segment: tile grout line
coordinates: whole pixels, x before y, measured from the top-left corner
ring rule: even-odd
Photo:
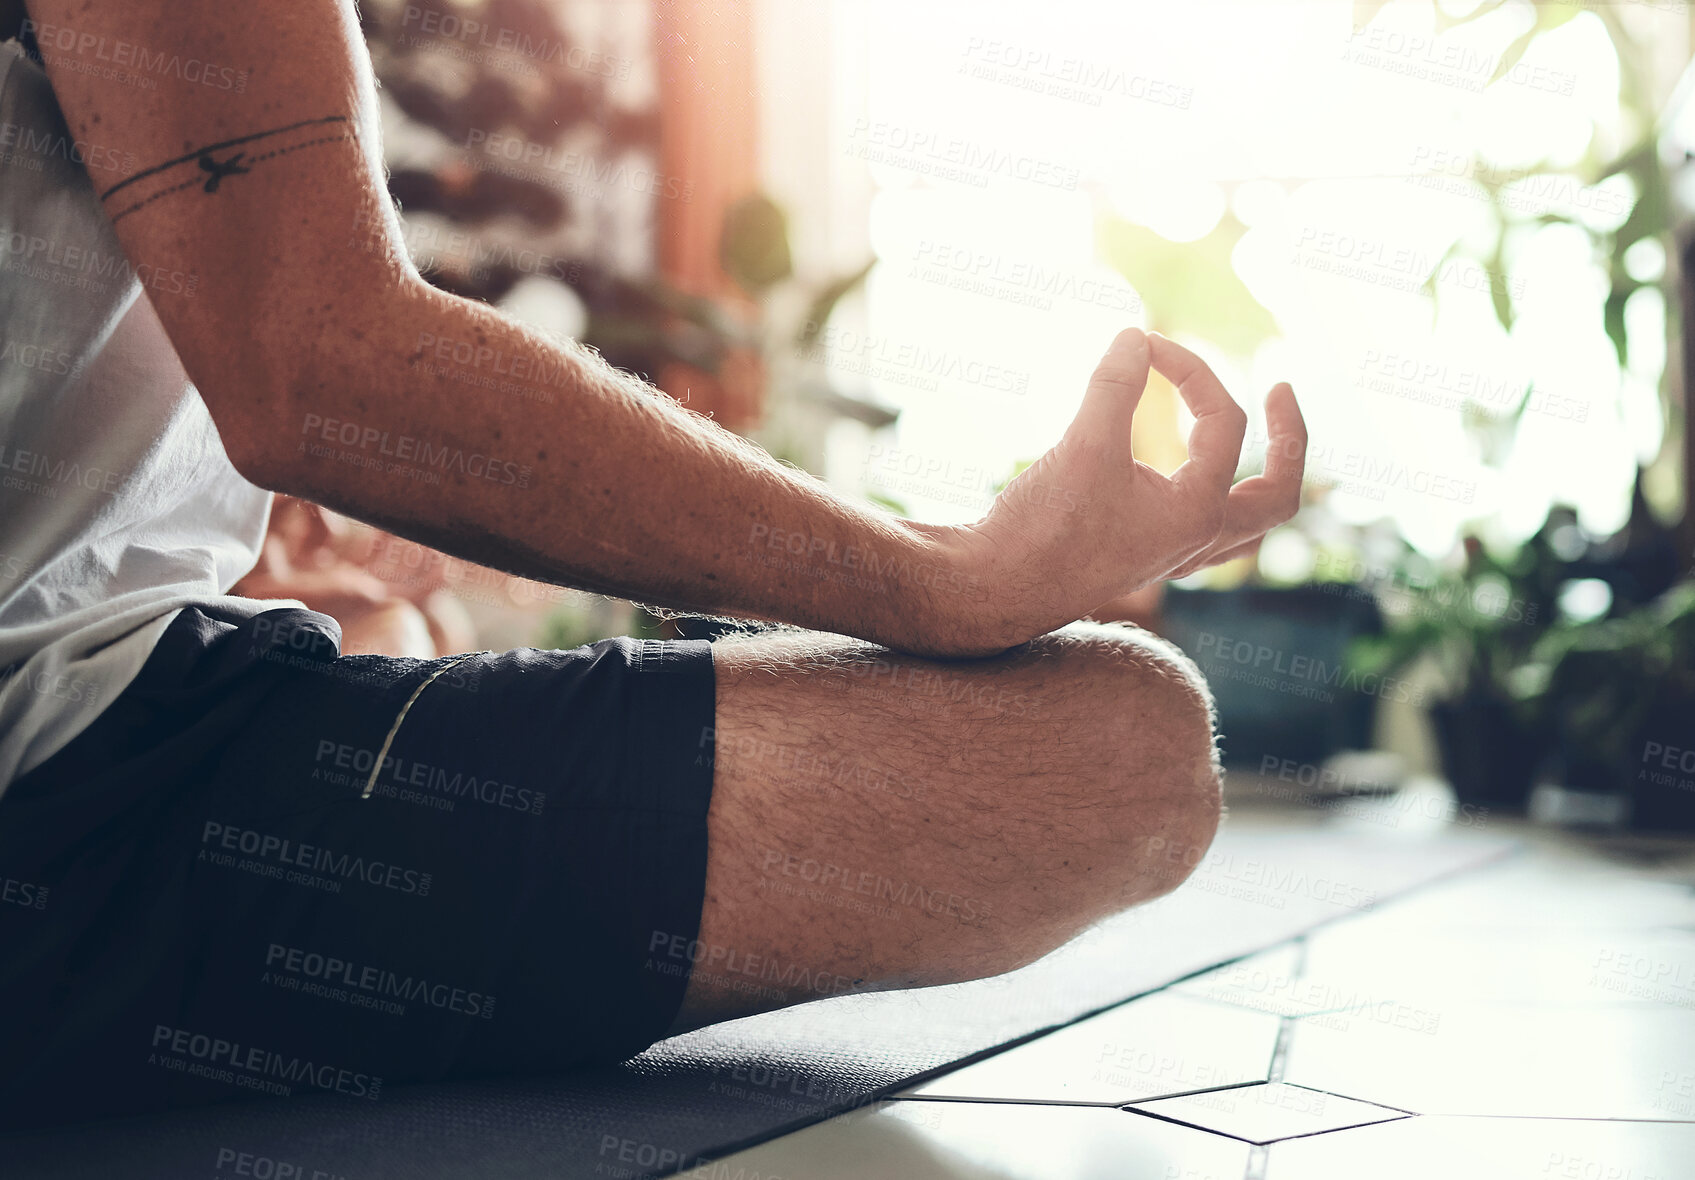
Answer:
[[[1279,1029],[1266,1079],[1268,1084],[1283,1083],[1290,1041],[1293,1034],[1295,1016],[1283,1015],[1279,1017]],[[1305,934],[1294,940],[1296,958],[1292,970],[1292,979],[1303,980],[1306,974],[1309,940]]]
[[[1294,1027],[1294,1017],[1281,1016],[1279,1029],[1266,1079],[1267,1084],[1282,1083],[1284,1079],[1288,1050]]]

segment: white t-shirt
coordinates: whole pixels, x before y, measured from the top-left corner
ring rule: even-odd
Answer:
[[[43,71],[14,41],[0,43],[0,790],[64,746],[129,684],[180,607],[210,603],[246,616],[281,604],[228,597],[224,592],[255,565],[269,514],[270,494],[244,480],[230,464],[212,421],[141,288],[144,279],[155,299],[196,299],[193,276],[130,267],[81,163],[90,148],[71,139]]]

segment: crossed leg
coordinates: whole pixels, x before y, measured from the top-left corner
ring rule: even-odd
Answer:
[[[1175,889],[1210,843],[1219,820],[1220,794],[1209,696],[1194,665],[1169,645],[1133,627],[1076,624],[993,660],[940,664],[835,636],[780,632],[716,643],[716,723],[706,896],[688,991],[673,1032],[831,994],[958,982],[998,974],[1032,962],[1109,914]]]

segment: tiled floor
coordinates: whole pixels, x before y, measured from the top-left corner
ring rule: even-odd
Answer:
[[[923,1082],[886,1101],[709,1164],[699,1175],[819,1180],[874,1177],[992,1180],[1113,1177],[1240,1180],[1517,1180],[1670,1180],[1695,1176],[1695,844],[1598,845],[1529,835],[1523,853]]]

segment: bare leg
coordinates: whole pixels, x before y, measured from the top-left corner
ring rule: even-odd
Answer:
[[[940,664],[829,635],[782,633],[723,641],[714,650],[717,684],[714,787],[706,897],[690,985],[675,1031],[832,994],[954,982],[1001,973],[1035,960],[1107,915],[1172,890],[1212,840],[1221,810],[1209,698],[1194,666],[1162,641],[1127,626],[1076,624],[996,660]]]

